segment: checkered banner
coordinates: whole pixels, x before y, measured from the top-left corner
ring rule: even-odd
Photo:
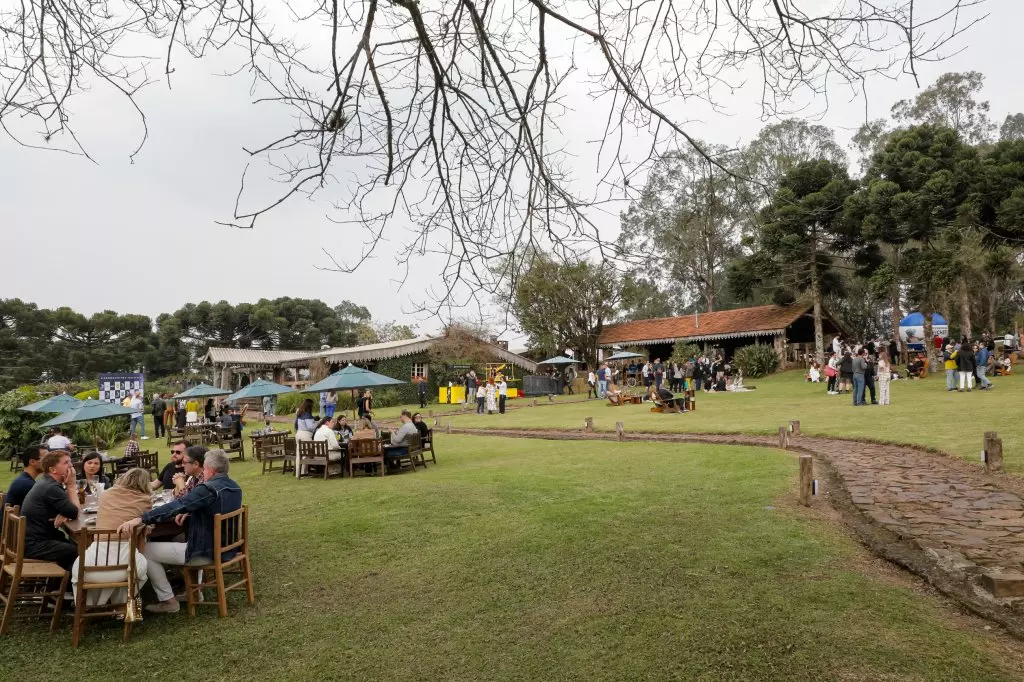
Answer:
[[[119,404],[128,396],[135,392],[144,390],[144,375],[140,373],[101,373],[99,377],[99,400]]]

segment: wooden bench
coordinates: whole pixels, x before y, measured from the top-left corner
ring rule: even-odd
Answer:
[[[327,479],[331,475],[332,465],[335,465],[335,475],[343,475],[342,459],[333,460],[329,459],[329,451],[326,441],[297,441],[298,449],[298,461],[297,466],[301,467],[316,466],[322,466],[324,470],[323,479]]]
[[[348,464],[350,477],[354,477],[354,469],[355,465],[372,464],[377,465],[380,475],[384,476],[384,458],[382,442],[377,439],[354,439],[349,441],[348,446]]]

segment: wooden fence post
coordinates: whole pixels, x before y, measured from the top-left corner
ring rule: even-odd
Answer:
[[[779,447],[782,449],[788,449],[790,443],[788,427],[784,426],[780,426],[778,431],[779,443]]]
[[[428,417],[433,417],[434,415],[434,413],[432,409],[430,410],[428,410]]]
[[[800,485],[799,494],[799,500],[800,504],[806,507],[810,507],[813,490],[813,459],[811,455],[801,455],[799,458]]]
[[[435,416],[433,424],[435,426],[439,426],[440,424],[440,418]]]
[[[618,441],[625,441],[624,432],[624,426],[623,422],[619,421],[616,424],[616,429],[617,437]]]
[[[450,421],[446,422],[446,427],[445,432],[450,435],[452,427]]]
[[[584,433],[591,433],[594,431],[593,422],[593,417],[585,417]]]
[[[992,431],[984,433],[984,448],[986,455],[985,459],[987,469],[991,472],[999,472],[1003,471],[1003,455],[1002,440],[998,436],[997,432]]]
[[[797,436],[801,434],[800,427],[800,420],[790,420],[789,424],[791,433],[793,436]]]
[[[537,405],[537,399],[535,398],[532,399],[531,407],[536,407]]]

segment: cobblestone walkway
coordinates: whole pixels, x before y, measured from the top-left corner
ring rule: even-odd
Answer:
[[[931,558],[932,562],[967,584],[972,591],[987,590],[987,598],[1024,613],[1016,599],[995,599],[1006,597],[1024,597],[1024,503],[1020,480],[1006,475],[992,475],[976,464],[910,447],[799,435],[792,440],[792,448],[808,452],[831,467],[849,496],[849,501],[865,518]],[[707,443],[779,447],[777,436],[628,433],[627,440]],[[616,440],[616,434],[602,432],[472,429],[452,429],[452,433],[471,433],[543,438]]]

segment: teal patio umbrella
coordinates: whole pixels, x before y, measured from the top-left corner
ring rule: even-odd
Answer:
[[[62,413],[82,405],[83,401],[77,399],[66,393],[61,394],[32,403],[18,408],[19,411],[39,413]]]
[[[544,361],[537,363],[539,365],[543,364],[558,365],[563,365],[576,364],[580,362],[580,361],[570,358],[563,356],[555,356],[557,357],[550,358]]]
[[[263,379],[258,379],[240,390],[228,396],[228,401],[231,402],[241,399],[260,398],[288,393],[295,392],[294,388]]]
[[[647,357],[642,354],[626,351],[620,351],[605,359],[608,361],[622,360],[640,358]]]
[[[201,383],[174,396],[173,399],[192,398],[203,398],[229,395],[231,391],[227,389],[222,389],[203,383]]]
[[[54,417],[39,426],[45,428],[73,423],[94,421],[111,417],[132,415],[135,411],[131,408],[127,408],[115,403],[109,403],[89,398],[83,402],[77,407],[73,408]]]

